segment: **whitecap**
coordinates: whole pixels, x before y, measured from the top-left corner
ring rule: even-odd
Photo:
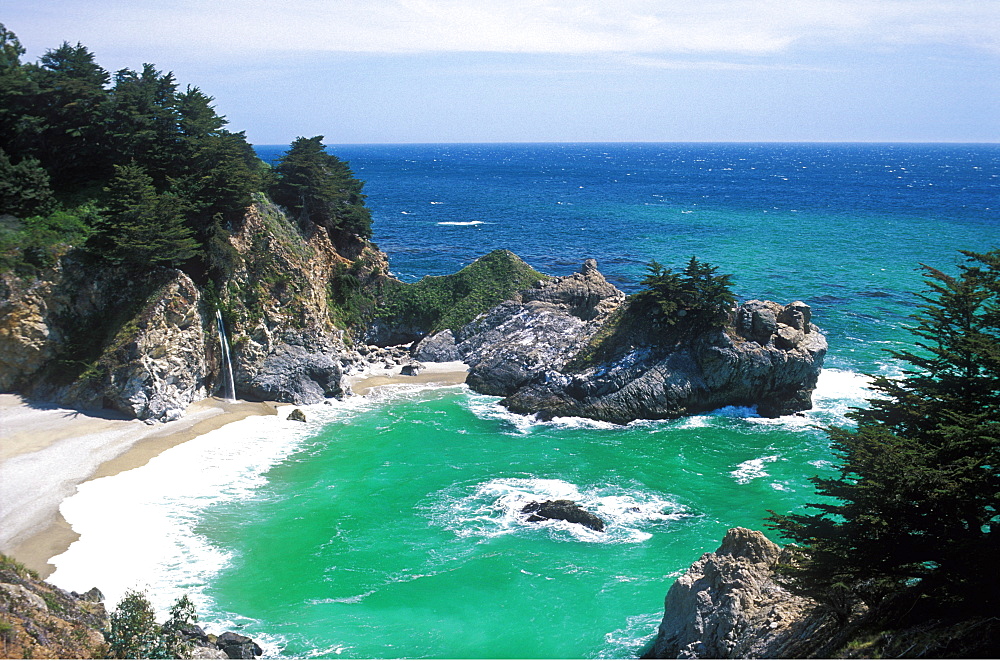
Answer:
[[[766,464],[771,463],[778,460],[780,456],[774,455],[748,460],[739,464],[730,474],[734,478],[738,484],[746,484],[757,478],[770,476],[765,470]]]
[[[476,220],[474,221],[446,221],[438,222],[437,225],[446,226],[473,226],[480,225],[484,224],[484,221]]]

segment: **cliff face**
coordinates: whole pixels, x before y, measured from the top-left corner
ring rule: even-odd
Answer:
[[[470,365],[469,386],[482,393],[504,396],[503,404],[515,412],[539,414],[544,417],[577,416],[623,423],[633,420],[679,417],[731,405],[757,406],[759,414],[771,417],[808,409],[827,347],[825,337],[811,321],[810,307],[799,302],[784,306],[771,302],[749,301],[734,312],[730,329],[713,331],[678,344],[662,345],[649,340],[649,332],[620,332],[615,327],[628,312],[624,295],[605,280],[590,259],[576,275],[546,281],[487,312],[462,329],[455,338],[457,351]],[[600,357],[589,356],[596,341],[600,343]],[[643,327],[642,319],[631,326]]]
[[[138,277],[68,259],[41,279],[25,282],[5,275],[0,300],[0,389],[11,390],[81,408],[113,408],[133,417],[166,421],[180,417],[188,403],[206,395],[209,374],[205,360],[205,331],[200,292],[189,277],[177,270],[157,269]]]
[[[331,242],[327,232],[314,228],[303,235],[278,208],[262,200],[250,209],[240,229],[231,239],[240,257],[237,266],[222,288],[222,306],[229,328],[236,392],[239,397],[308,404],[343,395],[340,383],[343,369],[362,361],[361,357],[348,349],[344,331],[332,325],[339,312],[330,296],[331,284],[348,271],[361,288],[387,271],[385,256],[365,242],[359,242],[345,257]]]
[[[261,197],[249,208],[243,223],[230,239],[233,268],[217,292],[208,294],[180,270],[155,268],[142,275],[68,256],[41,277],[26,281],[5,273],[0,280],[0,388],[82,409],[111,408],[140,419],[168,421],[181,416],[189,403],[218,391],[223,362],[214,310],[219,306],[229,327],[236,391],[240,397],[306,404],[342,394],[340,383],[343,368],[363,362],[363,357],[347,349],[344,331],[333,326],[338,313],[330,284],[348,271],[361,288],[386,272],[385,256],[360,239],[337,251],[326,232],[316,228],[303,232],[278,209]]]

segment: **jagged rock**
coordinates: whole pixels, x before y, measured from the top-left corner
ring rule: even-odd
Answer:
[[[226,652],[216,647],[208,646],[202,646],[198,645],[193,647],[189,653],[189,658],[194,659],[228,659],[230,658]]]
[[[298,405],[318,403],[329,397],[335,397],[342,394],[340,382],[342,376],[341,363],[326,352],[312,351],[305,347],[291,344],[283,344],[276,347],[273,353],[263,361],[257,374],[244,383],[237,384],[238,393],[254,399],[288,402]]]
[[[152,295],[148,306],[138,314],[135,334],[103,357],[100,362],[107,371],[104,399],[114,408],[133,415],[140,420],[152,419],[166,422],[181,417],[189,403],[206,396],[208,373],[205,338],[205,323],[200,312],[200,293],[193,281],[184,273],[177,271],[173,280]]]
[[[82,594],[78,594],[74,592],[70,594],[79,599],[96,603],[102,603],[105,598],[103,592],[96,587],[94,587]]]
[[[594,514],[589,512],[571,500],[553,500],[555,501],[530,502],[521,509],[521,513],[530,515],[525,519],[529,522],[537,522],[547,520],[562,520],[582,525],[595,531],[602,532],[605,527],[604,521]]]
[[[563,309],[571,315],[585,321],[589,321],[616,308],[624,301],[624,294],[608,282],[598,270],[596,260],[587,258],[577,273],[567,276],[554,278],[531,289],[520,291],[520,299],[522,303],[529,303],[533,301],[543,302]]]
[[[103,604],[83,599],[57,587],[34,578],[10,564],[0,562],[0,621],[3,625],[0,635],[0,656],[7,658],[103,658],[106,654],[102,632],[108,628],[109,620]]]
[[[599,329],[602,321],[624,301],[624,294],[605,280],[589,262],[579,273],[538,283],[534,288],[523,290],[515,299],[502,303],[478,317],[461,329],[457,337],[459,351],[463,359],[470,364],[468,383],[475,390],[484,394],[508,396],[547,374],[561,370],[586,344]]]
[[[444,362],[459,361],[463,359],[457,347],[454,334],[449,328],[438,333],[424,337],[416,346],[413,352],[413,357],[417,360],[423,362]]]
[[[306,415],[301,409],[297,408],[290,412],[286,419],[292,421],[306,422]]]
[[[825,337],[811,321],[810,307],[798,301],[787,306],[765,301],[749,301],[733,312],[733,331],[716,330],[678,344],[660,345],[637,333],[616,336],[611,330],[602,359],[575,359],[622,305],[624,296],[604,280],[593,263],[587,263],[578,274],[543,283],[477,317],[457,334],[459,352],[470,366],[468,384],[478,392],[506,397],[501,404],[518,413],[535,413],[544,419],[559,416],[576,416],[622,423],[634,420],[680,417],[731,405],[756,406],[760,416],[775,417],[811,408],[811,392],[815,387],[827,347]]]
[[[404,365],[401,370],[401,374],[405,376],[416,376],[426,368],[419,362],[415,362]]]
[[[814,602],[791,594],[773,580],[775,564],[784,560],[781,549],[759,532],[743,528],[733,528],[727,532],[718,550],[704,555],[670,587],[666,597],[664,615],[650,657],[657,658],[786,658],[802,651],[805,617],[815,606]]]
[[[216,644],[230,659],[253,659],[264,653],[259,645],[250,638],[242,635],[231,632],[226,632],[217,637]]]

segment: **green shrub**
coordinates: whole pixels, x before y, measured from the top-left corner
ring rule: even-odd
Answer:
[[[182,596],[171,608],[169,618],[162,626],[155,621],[155,614],[149,601],[143,592],[129,591],[111,614],[109,628],[105,635],[111,658],[139,658],[160,659],[183,658],[190,649],[190,644],[184,639],[181,629],[197,622],[197,616],[193,605],[187,595]]]
[[[518,291],[548,277],[532,269],[512,253],[505,250],[495,250],[454,274],[446,276],[429,276],[413,284],[390,281],[386,283],[382,307],[377,316],[391,324],[421,329],[425,332],[432,333],[448,329],[457,330],[485,311],[509,298]]]

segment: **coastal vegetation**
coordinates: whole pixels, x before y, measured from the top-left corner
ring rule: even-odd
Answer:
[[[692,256],[683,270],[675,271],[666,267],[654,259],[646,266],[647,273],[640,283],[642,288],[628,297],[626,306],[619,308],[569,364],[572,369],[582,369],[600,362],[616,358],[624,348],[638,344],[667,348],[723,327],[730,322],[736,299],[732,289],[732,274],[718,274],[718,268]]]
[[[990,620],[1000,600],[1000,575],[992,569],[1000,549],[1000,249],[983,254],[967,252],[957,277],[924,265],[927,287],[912,330],[917,339],[913,349],[892,352],[893,357],[909,365],[900,378],[877,376],[871,384],[878,396],[848,415],[858,426],[828,428],[840,476],[811,479],[825,501],[809,505],[812,513],[771,514],[769,525],[799,545],[796,560],[785,569],[789,588],[812,597],[845,622],[862,611],[859,637],[887,629],[934,628],[918,641],[888,643],[882,638],[883,653],[906,656],[966,655],[997,648],[998,622]],[[964,629],[977,631],[973,636],[955,634]],[[867,653],[879,651],[873,643]]]
[[[414,284],[391,280],[385,282],[381,305],[377,312],[378,318],[392,325],[419,329],[423,334],[434,333],[448,329],[456,331],[482,312],[513,296],[517,292],[549,278],[534,270],[510,251],[495,250],[455,273],[444,276],[427,276]]]
[[[308,227],[324,227],[335,243],[370,237],[370,215],[364,205],[363,185],[339,159],[324,152],[321,136],[298,139],[273,170],[256,156],[244,133],[227,130],[227,120],[215,111],[212,98],[194,86],[181,90],[173,75],[145,63],[139,71],[125,68],[111,74],[98,64],[94,54],[83,45],[66,43],[45,53],[37,63],[21,62],[25,50],[15,35],[0,24],[0,210],[0,269],[28,276],[53,265],[58,257],[75,248],[88,260],[137,273],[155,264],[180,268],[200,284],[220,281],[232,268],[231,255],[220,245],[239,224],[256,193],[267,192]]]
[[[162,624],[156,622],[154,609],[143,592],[128,591],[110,615],[108,629],[105,635],[110,658],[131,659],[164,659],[187,658],[192,646],[185,636],[183,630],[192,627],[198,620],[192,601],[185,594],[171,606],[168,619]]]

